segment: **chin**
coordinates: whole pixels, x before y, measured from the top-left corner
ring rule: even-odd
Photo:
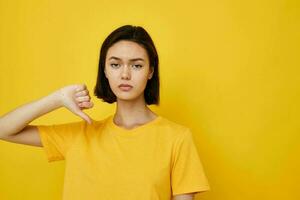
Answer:
[[[127,93],[123,93],[121,94],[119,93],[115,96],[120,100],[126,101],[130,101],[137,100],[138,99],[140,95]]]
[[[137,99],[133,98],[126,98],[122,97],[118,97],[116,98],[120,101],[126,101],[131,102],[129,101],[134,101]]]

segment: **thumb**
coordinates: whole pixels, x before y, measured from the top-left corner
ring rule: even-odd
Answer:
[[[92,124],[92,121],[90,117],[85,113],[79,109],[76,109],[75,112],[76,116],[77,115],[86,121],[90,124]]]

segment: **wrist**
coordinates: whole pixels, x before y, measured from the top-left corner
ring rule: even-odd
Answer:
[[[56,109],[57,108],[63,107],[64,106],[63,103],[62,99],[63,94],[62,94],[60,89],[58,90],[57,90],[50,94],[47,98],[49,99],[51,106]]]

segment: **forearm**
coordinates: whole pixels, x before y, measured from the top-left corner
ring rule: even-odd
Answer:
[[[59,90],[52,92],[50,95],[43,97],[39,99],[23,105],[7,113],[0,118],[0,137],[5,136],[9,136],[17,133],[27,126],[30,122],[37,118],[62,106],[60,96]]]
[[[189,193],[185,194],[172,196],[172,200],[193,200],[194,198],[194,194],[192,193]]]

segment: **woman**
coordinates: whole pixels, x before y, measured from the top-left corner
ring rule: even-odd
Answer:
[[[0,136],[2,140],[23,144],[44,147],[49,162],[61,160],[66,160],[65,180],[63,198],[75,200],[80,199],[114,199],[118,200],[127,199],[152,200],[193,199],[195,193],[206,191],[210,189],[190,129],[157,114],[150,110],[146,105],[159,104],[159,73],[158,69],[159,61],[156,49],[151,38],[144,28],[137,26],[125,25],[113,31],[104,41],[101,48],[97,81],[94,92],[97,97],[110,104],[116,102],[116,113],[101,120],[93,120],[81,110],[94,107],[85,84],[76,84],[63,87],[47,96],[20,107],[1,117],[0,122]],[[30,122],[40,116],[61,107],[65,107],[85,120],[70,123],[51,125],[29,125]]]

